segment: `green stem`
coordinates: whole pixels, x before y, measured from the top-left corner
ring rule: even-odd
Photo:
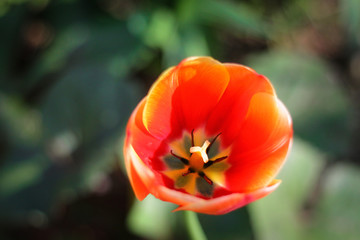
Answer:
[[[190,236],[190,239],[195,240],[207,240],[207,238],[202,228],[197,215],[195,212],[189,211],[185,211],[184,213],[185,217],[185,221],[186,227]]]

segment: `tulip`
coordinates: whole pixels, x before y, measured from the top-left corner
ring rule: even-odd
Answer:
[[[209,57],[192,57],[183,60],[180,64],[163,72],[133,112],[128,122],[124,147],[125,164],[131,185],[137,198],[142,201],[149,193],[161,200],[171,202],[180,206],[173,211],[185,210],[214,215],[224,214],[246,205],[269,194],[277,188],[281,181],[274,178],[286,160],[292,141],[292,123],[290,115],[283,103],[277,98],[274,88],[266,77],[243,65],[219,62]]]

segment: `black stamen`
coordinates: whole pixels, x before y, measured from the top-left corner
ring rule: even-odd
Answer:
[[[194,146],[194,128],[191,132],[191,142],[193,148]]]
[[[191,168],[188,168],[188,171],[182,174],[182,176],[186,176],[191,173],[192,173],[196,172]]]
[[[191,146],[194,147],[195,146],[194,143],[194,128],[191,132]],[[192,156],[192,153],[190,153],[190,156]]]
[[[211,147],[216,140],[221,134],[221,132],[217,135],[216,136],[210,143],[206,150],[207,155]]]
[[[211,179],[206,176],[203,172],[198,172],[199,176],[203,178],[208,184],[213,185],[213,183]]]
[[[224,156],[219,158],[218,158],[214,160],[211,161],[214,163],[216,163],[221,161],[227,158],[229,156]]]
[[[206,163],[204,163],[203,168],[205,169],[213,164],[221,161],[227,158],[229,156],[225,156],[218,158],[214,160],[210,160]]]
[[[189,160],[181,157],[173,153],[172,149],[170,152],[172,156],[173,156],[179,159],[180,160],[182,160],[180,161],[186,165],[190,164],[189,163]]]

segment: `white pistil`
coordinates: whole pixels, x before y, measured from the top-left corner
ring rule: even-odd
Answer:
[[[203,145],[204,146],[198,147],[200,146],[195,146],[190,148],[190,153],[200,152],[198,153],[200,153],[202,158],[205,164],[206,163],[210,160],[209,159],[208,156],[206,152],[207,149],[210,144],[211,143],[207,140],[206,140]]]

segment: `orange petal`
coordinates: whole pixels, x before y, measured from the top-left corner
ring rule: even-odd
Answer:
[[[261,188],[267,185],[275,176],[280,169],[285,160],[292,141],[292,124],[290,116],[284,105],[275,97],[266,93],[259,93],[254,95],[251,101],[248,113],[238,136],[234,144],[228,160],[231,166],[226,173],[227,185],[229,190],[234,191],[250,191]]]
[[[149,191],[150,193],[154,192],[152,190],[156,185],[161,184],[157,178],[156,179],[155,173],[153,170],[148,167],[138,155],[135,151],[132,145],[128,145],[127,152],[130,160],[133,165],[135,170],[138,174],[138,175],[146,187]]]
[[[183,123],[186,129],[190,131],[204,124],[206,120],[220,99],[229,83],[229,75],[225,67],[217,61],[209,57],[193,57],[183,60],[178,66],[175,73],[179,82],[179,86],[174,96],[175,101],[179,101],[182,109],[183,117]]]
[[[145,128],[149,131],[152,135],[161,140],[165,138],[171,133],[172,129],[176,129],[177,122],[174,120],[173,113],[173,104],[172,97],[174,92],[178,85],[177,80],[173,77],[174,67],[165,70],[151,88],[147,96],[147,100],[144,109],[143,120]]]
[[[140,178],[133,165],[131,156],[129,153],[129,148],[130,144],[134,144],[138,148],[138,152],[139,152],[144,156],[150,155],[153,150],[151,149],[146,149],[146,144],[138,144],[142,141],[150,141],[154,138],[145,133],[141,123],[142,113],[146,98],[144,98],[138,105],[133,112],[129,120],[127,127],[127,133],[126,137],[123,152],[124,150],[125,165],[130,182],[136,196],[139,200],[143,200],[149,193],[148,189],[146,187]],[[136,125],[139,124],[140,128]]]
[[[131,158],[128,154],[128,146],[125,145],[124,149],[125,163],[126,168],[127,172],[132,188],[134,191],[135,195],[140,201],[144,199],[149,193],[148,189],[147,188],[144,184],[140,178],[138,173],[136,171],[132,163]]]
[[[264,92],[275,95],[274,89],[268,79],[249,68],[242,65],[234,64],[224,64],[230,76],[230,81],[228,86],[221,99],[210,116],[206,127],[209,134],[214,135],[220,132],[222,133],[221,138],[224,145],[227,146],[231,144],[240,131],[240,129],[247,113],[251,98],[255,93]]]
[[[235,193],[207,200],[203,199],[192,203],[181,206],[174,211],[187,210],[205,214],[218,215],[227,213],[236,209],[244,206],[267,195],[273,191],[278,187],[281,182],[280,180],[273,180],[269,185],[261,189],[252,192],[246,193]]]
[[[161,141],[152,136],[147,130],[144,125],[142,120],[143,116],[144,107],[146,106],[147,98],[144,98],[139,104],[132,114],[128,123],[127,130],[127,139],[135,150],[139,157],[144,160],[147,159],[146,163],[149,164],[149,159],[158,159],[154,157],[156,150],[161,146]]]

